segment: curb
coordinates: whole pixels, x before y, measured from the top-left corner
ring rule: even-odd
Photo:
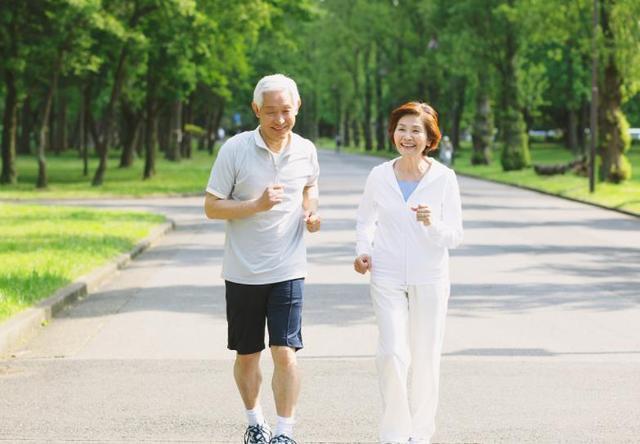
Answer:
[[[173,220],[169,219],[164,223],[153,229],[150,234],[135,245],[129,252],[121,254],[107,264],[96,269],[78,278],[70,284],[58,290],[52,295],[33,306],[11,317],[0,325],[0,357],[7,357],[12,349],[24,344],[34,337],[42,327],[46,325],[54,316],[67,306],[81,298],[95,291],[99,286],[112,277],[117,271],[126,267],[133,259],[151,246],[168,232],[174,229],[176,225]]]

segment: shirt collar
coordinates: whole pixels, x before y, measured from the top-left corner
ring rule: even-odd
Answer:
[[[269,149],[266,143],[261,135],[259,129],[261,128],[258,126],[254,131],[254,140],[257,146],[268,151],[268,152],[273,153]],[[288,143],[280,152],[281,155],[285,155],[290,152],[290,148],[292,144],[293,138],[293,133],[291,133],[289,139]]]

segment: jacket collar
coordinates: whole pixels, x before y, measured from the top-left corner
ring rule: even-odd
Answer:
[[[418,184],[416,190],[428,185],[440,177],[445,174],[447,168],[434,158],[430,158],[432,164],[429,171],[422,178]],[[393,168],[394,163],[401,157],[397,157],[384,163],[385,173],[385,178],[390,185],[402,196]]]

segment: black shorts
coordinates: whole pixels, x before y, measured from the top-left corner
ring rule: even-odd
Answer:
[[[268,327],[269,337],[269,346],[288,346],[293,348],[297,351],[303,347],[301,332],[301,325],[304,279],[300,278],[271,284],[257,285],[249,285],[225,281],[226,291],[226,310],[228,326],[228,348],[236,351],[240,354],[250,354],[262,351],[265,347],[264,341],[265,335],[265,319]]]

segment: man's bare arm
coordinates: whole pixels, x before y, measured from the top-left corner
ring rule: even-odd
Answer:
[[[303,192],[303,209],[312,213],[317,213],[318,205],[318,198],[317,185],[313,185],[304,187]]]
[[[320,228],[321,222],[320,218],[317,214],[318,204],[318,196],[317,185],[311,185],[313,186],[308,186],[303,189],[303,205],[306,227],[309,232],[317,232]]]
[[[210,219],[239,219],[252,216],[259,212],[268,211],[274,206],[282,202],[282,195],[283,189],[282,185],[274,185],[267,188],[259,198],[246,201],[239,201],[227,199],[222,199],[210,193],[206,193],[204,205],[205,214]]]

